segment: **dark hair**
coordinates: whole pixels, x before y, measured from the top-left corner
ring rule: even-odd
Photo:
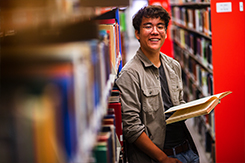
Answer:
[[[167,30],[168,25],[170,18],[171,20],[169,13],[162,7],[158,5],[150,5],[145,7],[144,7],[139,10],[134,16],[133,19],[133,23],[134,29],[140,32],[140,26],[142,22],[142,18],[144,17],[149,18],[156,18],[161,17],[159,18],[165,22],[165,29]]]

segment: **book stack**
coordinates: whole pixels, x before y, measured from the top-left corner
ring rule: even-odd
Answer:
[[[93,150],[94,156],[96,161],[102,161],[101,159],[96,157],[103,157],[103,160],[111,161],[107,157],[111,155],[112,156],[112,160],[114,162],[122,162],[124,156],[123,155],[123,142],[122,129],[121,108],[120,97],[119,99],[120,94],[118,90],[114,89],[111,92],[111,96],[109,97],[109,101],[108,105],[107,114],[103,117],[102,122],[100,133],[103,132],[109,132],[111,135],[110,141],[112,143],[110,148],[108,148],[107,144],[103,142],[102,144],[98,138],[98,143],[97,141],[96,146]],[[102,145],[103,143],[103,147],[102,149]],[[102,154],[103,153],[103,156],[101,156]],[[99,155],[97,154],[100,153]]]
[[[93,150],[93,154],[96,163],[113,163],[113,137],[111,132],[110,131],[108,132],[100,132],[97,137],[97,142],[94,149]]]
[[[117,90],[112,90],[111,95],[109,99],[108,109],[113,109],[115,113],[116,123],[116,133],[118,137],[119,141],[121,145],[122,148],[123,146],[123,135],[122,130],[123,126],[122,122],[121,107],[120,96],[120,92]]]

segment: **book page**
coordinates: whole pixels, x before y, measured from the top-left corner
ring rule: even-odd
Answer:
[[[176,122],[190,118],[195,117],[202,115],[205,115],[210,113],[219,102],[219,99],[215,99],[217,100],[210,100],[207,102],[203,104],[190,107],[191,108],[179,110],[177,111],[171,116],[166,120],[167,125],[168,124]]]
[[[216,95],[213,96],[219,97],[217,98],[221,99],[226,96],[232,93],[231,91],[227,91]]]
[[[206,103],[207,101],[217,99],[217,97],[213,96],[210,97],[211,96],[206,97],[192,101],[187,103],[172,107],[166,111],[164,112],[167,113],[183,109],[199,105]]]
[[[218,98],[220,99],[231,93],[232,92],[229,91],[221,93],[206,97],[195,100],[187,103],[176,106],[170,108],[166,111],[164,112],[167,113],[179,110],[184,109],[195,106],[203,104],[207,102],[208,101],[212,101]]]

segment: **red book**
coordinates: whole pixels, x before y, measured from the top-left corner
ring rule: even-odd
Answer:
[[[123,130],[122,132],[123,126],[122,122],[121,107],[121,103],[109,103],[108,109],[113,108],[114,108],[115,113],[116,127],[116,133],[119,139],[121,146],[123,146]]]
[[[112,24],[116,23],[115,19],[101,19],[100,21],[99,19],[99,24]]]

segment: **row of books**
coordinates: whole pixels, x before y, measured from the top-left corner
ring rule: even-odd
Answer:
[[[185,70],[183,73],[183,81],[185,89],[184,90],[186,94],[186,101],[191,101],[197,99],[201,97],[212,95],[213,85],[213,76],[209,73],[206,72],[201,69],[197,72],[199,72],[199,78],[196,82],[192,77],[194,75]]]
[[[212,73],[209,72],[201,66],[200,65],[197,61],[188,55],[185,54],[185,51],[178,47],[174,47],[175,55],[175,59],[177,59],[180,63],[182,67],[183,73],[182,72],[183,81],[187,89],[188,88],[190,89],[188,90],[193,90],[192,88],[193,86],[201,92],[203,96],[205,96],[212,95],[213,89],[213,78]],[[191,93],[188,94],[194,94],[196,93],[192,93],[194,91],[187,91]],[[194,96],[195,97],[190,99],[195,99],[199,97]]]
[[[206,96],[213,95],[213,75],[202,68],[199,63],[197,63],[195,59],[194,59],[188,55],[184,54],[185,52],[180,48],[175,46],[175,54],[176,58],[180,63],[182,67],[182,79],[184,87],[184,100],[187,101],[192,101],[196,99],[199,99]],[[215,130],[214,125],[214,111],[209,114],[197,117],[194,118],[195,122],[194,128],[195,127],[197,132],[200,136],[200,141],[206,152],[211,153],[213,152],[212,144],[214,143]]]
[[[1,50],[1,84],[4,89],[1,89],[1,109],[3,113],[0,119],[2,131],[0,137],[1,151],[7,151],[0,154],[2,162],[35,162],[39,163],[68,162],[86,162],[97,137],[101,119],[105,114],[110,91],[113,85],[118,65],[120,58],[114,57],[112,60],[111,54],[116,55],[110,51],[110,39],[103,37],[105,39],[74,42],[30,45],[26,43],[21,46],[17,46],[17,41],[22,39],[15,39],[14,45],[9,49],[11,41],[2,45]],[[106,33],[110,35],[114,37],[115,33]],[[9,36],[8,40],[12,40]]]
[[[201,9],[181,7],[173,7],[172,10],[172,16],[173,22],[179,25],[189,28],[198,32],[200,32],[207,36],[211,36],[212,35],[211,26],[211,8],[209,7],[201,8]]]
[[[18,163],[25,162],[62,162],[66,162],[73,159],[73,155],[76,153],[77,147],[76,121],[74,117],[75,108],[73,107],[73,96],[74,98],[72,67],[68,64],[64,64],[60,65],[45,65],[49,67],[45,69],[39,65],[35,67],[31,67],[27,66],[26,68],[31,68],[27,73],[29,75],[20,73],[20,71],[24,71],[22,65],[21,67],[12,65],[10,71],[16,71],[17,73],[12,72],[10,76],[4,75],[1,83],[3,87],[1,90],[1,109],[3,113],[0,120],[2,129],[0,138],[1,150],[6,152],[0,154],[2,158],[0,162],[14,162]],[[35,75],[30,75],[30,73],[35,73]],[[7,71],[6,67],[3,71]]]
[[[14,134],[9,135],[7,130],[3,131],[3,137],[0,138],[2,143],[7,143],[3,140],[9,139],[14,144],[5,146],[1,146],[2,150],[8,149],[9,155],[6,155],[2,158],[10,159],[14,157],[14,162],[58,162],[58,158],[62,162],[68,162],[74,160],[84,160],[88,150],[91,148],[94,142],[92,140],[86,141],[87,137],[92,138],[97,136],[96,129],[101,127],[95,123],[103,114],[105,110],[102,105],[107,100],[102,100],[105,94],[109,89],[108,84],[113,83],[110,80],[106,86],[106,80],[102,81],[102,74],[100,72],[104,69],[100,63],[101,60],[97,60],[93,65],[91,61],[92,54],[85,54],[79,57],[74,57],[74,62],[70,62],[62,64],[57,63],[49,65],[46,63],[38,65],[36,64],[34,68],[32,63],[24,63],[26,67],[13,66],[13,64],[9,67],[5,67],[5,59],[3,59],[4,68],[0,71],[12,74],[9,76],[2,75],[5,81],[1,81],[3,88],[0,95],[8,97],[5,101],[1,101],[1,105],[4,112],[6,112],[6,117],[1,115],[2,127],[7,128]],[[95,42],[93,41],[85,45],[89,48],[95,46]],[[12,121],[4,119],[11,116]],[[87,51],[84,46],[82,51]],[[21,149],[25,145],[25,150]],[[100,75],[96,74],[96,70]],[[88,143],[80,143],[84,141]],[[15,63],[14,61],[9,63]]]
[[[94,148],[93,149],[93,154],[94,162],[97,163],[113,163],[118,162],[122,163],[123,161],[123,140],[122,129],[121,108],[121,104],[119,100],[119,98],[120,94],[118,90],[112,90],[111,96],[110,97],[110,101],[108,105],[107,114],[103,117],[101,125],[101,129],[97,136],[97,141]]]
[[[115,9],[103,14],[96,18],[97,21],[98,19],[99,25],[100,35],[103,35],[102,38],[107,38],[110,51],[110,58],[112,66],[113,67],[112,72],[118,73],[118,71],[120,71],[122,67],[122,51],[123,47],[121,39],[122,38],[121,33],[121,32],[120,18],[123,13],[124,12],[120,12],[119,9]],[[123,20],[121,21],[122,23],[123,21]]]
[[[93,44],[92,48],[94,53],[91,57],[92,65],[95,65],[93,79],[94,87],[92,88],[94,92],[92,97],[86,96],[89,94],[84,94],[82,90],[78,91],[80,94],[79,98],[85,99],[80,104],[86,107],[90,106],[93,108],[91,113],[86,116],[87,118],[86,123],[80,116],[80,121],[78,124],[87,124],[86,128],[81,128],[81,132],[80,141],[83,142],[80,149],[80,157],[76,160],[81,162],[85,162],[90,159],[90,155],[92,150],[95,145],[100,149],[107,149],[103,153],[107,153],[107,157],[97,158],[97,162],[103,162],[103,158],[108,162],[115,162],[116,158],[116,155],[118,151],[116,147],[117,145],[117,137],[122,141],[122,132],[119,138],[114,132],[108,130],[112,130],[112,124],[105,124],[113,121],[114,129],[116,133],[123,130],[114,124],[117,123],[116,119],[120,121],[118,109],[119,105],[114,105],[110,104],[108,107],[108,101],[111,96],[110,94],[117,72],[120,71],[121,57],[121,44],[120,27],[118,19],[115,18],[115,15],[118,10],[113,10],[101,15],[95,20],[99,23],[98,27],[99,31],[99,40],[100,40],[98,44]],[[78,81],[77,83],[81,83],[85,76],[80,73],[80,82]],[[94,101],[94,105],[91,105],[87,102],[91,99]],[[81,86],[76,87],[85,89],[89,88],[85,85]],[[86,113],[84,110],[80,110],[80,115]],[[112,147],[108,148],[109,142],[107,141],[111,141]],[[113,106],[113,107],[109,109],[107,108]],[[86,108],[85,108],[85,110],[91,110]],[[98,131],[102,131],[99,134]],[[101,140],[98,142],[95,140]],[[103,140],[103,143],[99,142]],[[108,14],[110,15],[108,19]],[[88,68],[88,73],[90,70]],[[110,110],[110,113],[107,111]]]
[[[211,40],[201,37],[196,34],[185,30],[176,26],[172,29],[173,39],[177,45],[178,46],[184,49],[190,55],[197,60],[197,61],[208,69],[212,70],[213,69],[212,62],[212,47]]]
[[[106,104],[109,94],[114,78],[111,74],[111,66],[109,58],[109,50],[108,46],[102,41],[92,40],[89,45],[90,53],[85,57],[84,55],[82,60],[74,59],[75,66],[74,70],[75,96],[75,101],[76,111],[74,115],[77,121],[76,125],[80,144],[79,145],[79,152],[80,154],[76,157],[76,161],[85,161],[88,159],[89,153],[93,145],[96,138],[97,132],[100,127],[100,121],[101,117],[105,114],[106,110]]]
[[[115,19],[111,19],[113,20],[111,21],[115,23],[110,24],[101,24],[99,25],[100,33],[101,38],[102,38],[105,45],[108,46],[109,50],[109,57],[111,62],[110,64],[112,69],[115,69],[111,71],[113,72],[117,72],[117,69],[120,63],[121,57],[119,42],[119,25],[116,23],[115,22]],[[109,22],[105,22],[105,21],[102,23],[111,23]]]
[[[87,64],[80,64],[80,68],[76,69],[77,73],[77,77],[75,80],[76,86],[75,86],[78,99],[77,98],[78,105],[76,115],[78,121],[77,124],[79,132],[79,141],[83,142],[79,148],[80,155],[76,157],[76,161],[81,161],[83,162],[90,159],[90,153],[93,147],[96,142],[98,135],[97,131],[99,131],[103,125],[103,121],[102,123],[101,120],[107,112],[107,107],[108,101],[110,94],[116,75],[119,70],[119,66],[121,62],[121,55],[120,51],[121,49],[120,40],[119,25],[115,19],[115,18],[110,19],[97,20],[99,23],[99,41],[93,40],[90,45],[91,53],[90,58],[83,63]],[[113,157],[108,157],[107,160],[109,162],[115,160],[115,152],[113,152]],[[112,140],[115,140],[115,134],[111,134]],[[85,77],[90,77],[87,79],[83,78]],[[80,60],[75,59],[75,62]]]

